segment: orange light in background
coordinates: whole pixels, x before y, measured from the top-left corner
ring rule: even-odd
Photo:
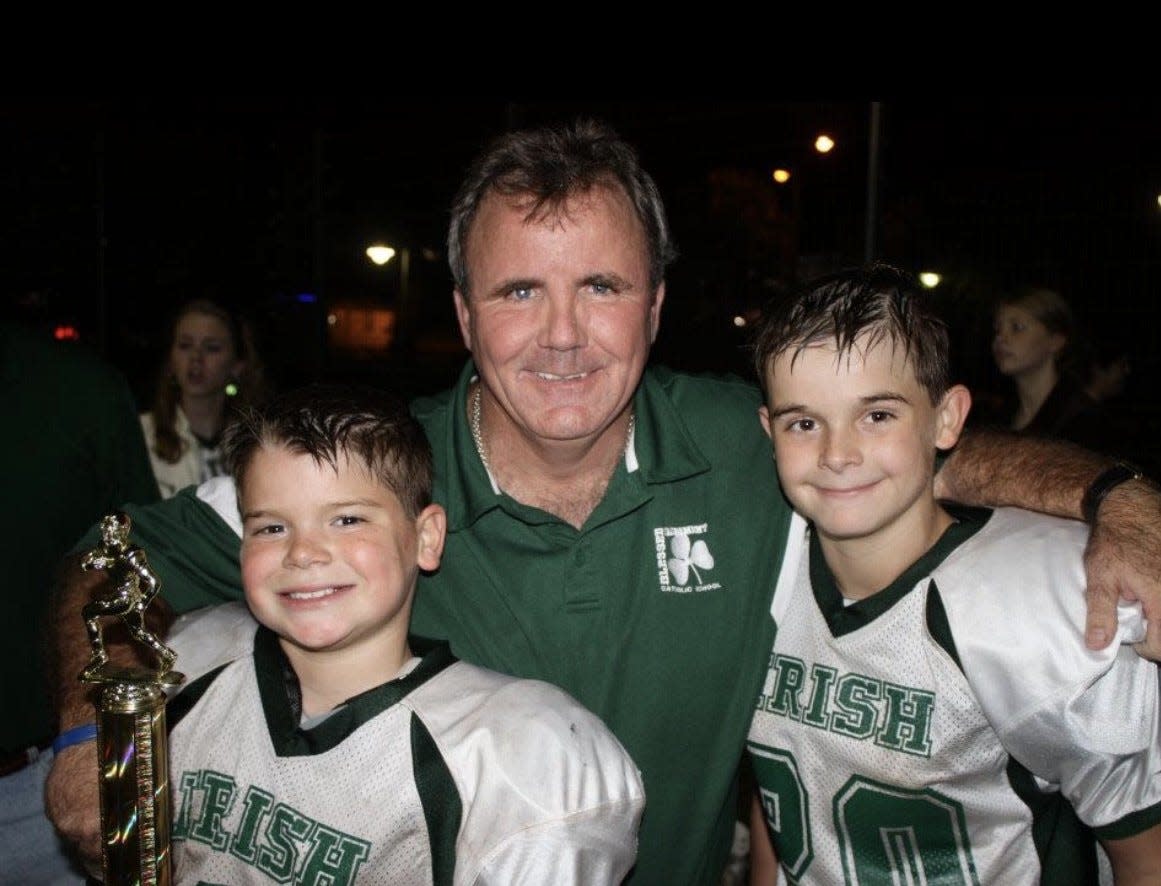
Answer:
[[[772,174],[772,178],[775,183],[780,184],[785,184],[791,177],[790,171],[782,168],[773,170]]]
[[[65,324],[56,326],[53,333],[54,339],[58,341],[77,341],[80,337],[78,329],[74,326]]]
[[[814,142],[814,147],[817,152],[824,154],[829,153],[835,146],[834,140],[828,135],[824,133],[819,135]]]
[[[387,308],[350,306],[346,307],[335,307],[327,318],[329,341],[335,348],[351,351],[386,351],[394,341],[396,328],[396,311]]]

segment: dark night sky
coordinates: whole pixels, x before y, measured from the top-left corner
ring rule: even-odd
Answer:
[[[521,101],[420,98],[389,101],[315,96],[155,99],[1,98],[4,291],[6,303],[37,323],[72,322],[143,388],[166,314],[184,298],[208,291],[245,307],[257,321],[276,381],[295,383],[317,375],[403,375],[409,388],[438,387],[462,355],[456,349],[442,248],[447,206],[464,168],[482,143],[505,129],[587,114],[605,119],[636,145],[666,198],[681,257],[671,272],[658,358],[691,369],[741,369],[741,337],[728,320],[799,276],[862,259],[867,186],[869,101]],[[960,333],[961,364],[968,376],[987,373],[988,304],[996,294],[1026,282],[1058,286],[1093,330],[1122,337],[1143,354],[1156,352],[1161,224],[1161,100],[1005,99],[882,102],[877,255],[915,270],[932,266],[946,274],[941,294]],[[391,301],[398,280],[367,263],[362,250],[373,239],[411,246],[413,289],[422,301],[418,337],[435,357],[352,365],[316,350],[321,312],[293,301],[303,291],[331,300]],[[833,134],[839,146],[825,159],[810,152],[808,143],[820,129]],[[768,177],[776,164],[794,169],[793,187],[776,188]]]

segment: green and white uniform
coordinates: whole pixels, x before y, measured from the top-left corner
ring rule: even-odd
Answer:
[[[735,775],[773,636],[770,601],[790,518],[758,419],[759,392],[741,380],[679,374],[660,368],[647,368],[634,399],[636,431],[598,506],[580,530],[496,491],[474,447],[464,408],[474,368],[469,362],[454,389],[413,405],[433,447],[436,471],[435,499],[448,510],[448,535],[441,567],[434,575],[421,576],[411,621],[415,634],[448,640],[456,656],[481,666],[558,685],[603,719],[641,768],[649,801],[643,820],[633,884],[716,884],[729,851],[736,814]],[[161,594],[180,610],[240,596],[237,561],[239,524],[231,485],[220,478],[149,509],[131,510],[135,543],[143,545],[162,580]]]
[[[1157,668],[1120,643],[1098,652],[1084,648],[1084,525],[1013,509],[963,510],[935,546],[885,590],[846,606],[813,536],[797,517],[772,608],[779,627],[748,741],[761,798],[781,862],[795,882],[806,884],[931,883],[1096,883],[1094,836],[1127,837],[1161,821],[1161,747]],[[1143,637],[1143,623],[1136,607],[1121,607],[1121,642]]]
[[[241,648],[241,656],[196,678],[170,702],[175,872],[180,883],[292,883],[314,886],[355,884],[618,884],[632,865],[644,795],[633,761],[600,721],[560,690],[542,682],[515,679],[454,660],[446,644],[435,644],[391,681],[352,698],[321,722],[302,725],[297,682],[274,633],[256,626],[240,603],[195,614],[175,632],[172,641],[191,677],[205,668],[206,649]]]

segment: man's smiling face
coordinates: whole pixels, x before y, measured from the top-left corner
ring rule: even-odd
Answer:
[[[472,292],[454,294],[461,330],[490,396],[496,400],[504,418],[523,435],[542,441],[596,441],[625,411],[640,380],[658,324],[665,287],[649,288],[649,256],[645,233],[626,195],[618,188],[599,186],[568,199],[560,209],[529,218],[527,202],[491,194],[483,201],[467,238],[467,255]]]

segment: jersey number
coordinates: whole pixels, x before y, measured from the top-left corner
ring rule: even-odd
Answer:
[[[851,886],[866,886],[938,883],[942,886],[978,886],[962,805],[932,789],[914,790],[885,785],[855,775],[843,787],[833,799],[834,823],[842,856],[845,882]],[[796,761],[791,753],[750,743],[749,748],[764,814],[773,835],[781,864],[794,880],[803,877],[813,857],[809,817],[810,799],[799,776]]]

